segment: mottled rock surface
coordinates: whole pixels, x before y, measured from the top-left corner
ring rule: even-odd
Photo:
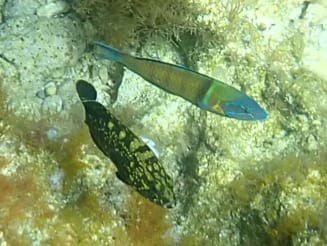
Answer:
[[[327,117],[326,36],[327,7],[325,1],[234,1],[224,2],[207,0],[195,1],[144,1],[139,3],[101,0],[83,1],[0,0],[0,241],[0,245],[61,244],[112,245],[323,245],[327,243],[326,233],[327,155]],[[74,82],[80,78],[92,83],[98,91],[100,100],[126,125],[150,143],[175,181],[178,205],[170,210],[162,209],[144,199],[115,177],[115,166],[95,147],[83,122],[84,113],[75,91]],[[95,36],[115,45],[122,38],[118,46],[133,54],[189,66],[246,92],[269,112],[269,118],[263,122],[243,122],[205,112],[197,107],[150,84],[132,72],[113,63],[96,57],[88,46]],[[157,10],[145,16],[145,9]],[[182,21],[174,17],[183,12]],[[161,9],[172,10],[163,16]],[[109,34],[117,34],[111,41]],[[117,32],[116,27],[125,26]]]

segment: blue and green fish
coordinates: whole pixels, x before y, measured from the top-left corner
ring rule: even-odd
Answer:
[[[101,57],[117,62],[139,75],[152,84],[170,93],[181,97],[202,109],[225,116],[241,120],[263,120],[267,118],[268,114],[256,101],[242,92],[218,80],[191,70],[182,66],[167,63],[147,58],[135,57],[119,51],[101,42],[95,42],[96,53]]]
[[[161,163],[149,147],[128,128],[124,125],[108,110],[101,104],[96,101],[97,93],[94,87],[86,81],[80,80],[76,84],[77,92],[85,110],[85,122],[88,126],[92,138],[97,147],[114,163],[117,169],[116,176],[123,182],[129,185],[142,195],[151,201],[163,207],[170,208],[174,206],[176,202],[173,186],[173,180],[166,172]]]

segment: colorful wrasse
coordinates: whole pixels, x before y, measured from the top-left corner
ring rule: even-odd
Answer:
[[[196,72],[184,67],[155,60],[145,58],[135,57],[121,52],[111,47],[100,42],[96,42],[95,45],[97,54],[101,57],[118,62],[156,86],[168,92],[181,97],[201,108],[214,113],[241,120],[262,120],[266,119],[268,115],[266,111],[258,105],[256,101],[242,92],[218,80]]]
[[[93,140],[99,149],[114,163],[118,170],[116,176],[123,182],[131,186],[142,195],[158,205],[169,208],[175,205],[175,197],[173,189],[173,181],[149,147],[128,128],[121,123],[101,104],[96,101],[97,93],[94,87],[90,84],[81,80],[76,83],[76,89],[85,109],[85,121],[88,126]]]

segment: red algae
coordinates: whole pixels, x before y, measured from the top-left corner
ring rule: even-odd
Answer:
[[[9,197],[10,197],[13,192],[14,188],[12,184],[10,183],[10,179],[8,177],[1,175],[0,176],[0,189],[1,193],[0,198],[0,205],[7,201]]]
[[[52,212],[48,208],[47,204],[42,196],[42,187],[39,187],[34,176],[29,174],[28,175],[24,175],[13,178],[4,176],[0,176],[0,211],[1,209],[0,218],[0,231],[2,231],[7,242],[11,245],[30,245],[31,242],[28,239],[29,236],[25,230],[18,235],[19,228],[32,219],[30,218],[44,217],[52,216]]]

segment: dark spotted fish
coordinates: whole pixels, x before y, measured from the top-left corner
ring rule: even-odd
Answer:
[[[142,195],[158,205],[169,208],[175,206],[175,197],[173,189],[173,182],[171,178],[167,173],[151,149],[138,137],[128,128],[121,123],[101,104],[96,101],[97,93],[94,87],[85,81],[79,80],[76,85],[77,92],[84,106],[86,118],[85,121],[88,126],[93,140],[99,149],[114,163],[118,170],[116,174],[121,181],[131,186]]]

